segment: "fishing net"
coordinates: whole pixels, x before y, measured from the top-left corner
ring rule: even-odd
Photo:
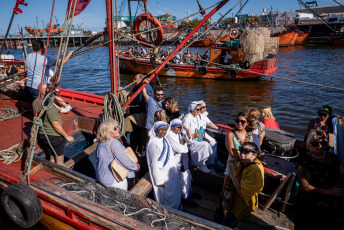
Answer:
[[[278,48],[278,42],[279,41],[274,38],[270,38],[270,32],[267,28],[263,27],[255,30],[252,30],[248,28],[245,29],[240,38],[240,42],[244,47],[245,57],[245,61],[249,61],[251,63],[255,63],[255,62],[263,60],[265,58],[270,54],[277,54]]]
[[[174,216],[168,212],[155,202],[147,198],[131,194],[129,191],[113,188],[106,188],[94,182],[75,182],[57,181],[53,183],[62,188],[89,200],[97,203],[131,218],[135,219],[158,229],[185,229],[183,230],[206,229],[196,225],[193,225]]]

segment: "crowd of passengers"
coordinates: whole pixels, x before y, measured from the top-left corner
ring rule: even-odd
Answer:
[[[224,181],[222,190],[220,194],[220,204],[219,208],[224,215],[223,225],[234,227],[238,221],[248,218],[252,212],[258,207],[258,195],[264,187],[264,166],[260,160],[261,154],[261,147],[265,134],[265,128],[281,129],[272,113],[271,107],[267,106],[260,109],[252,108],[245,112],[238,113],[235,119],[234,128],[226,134],[226,146],[228,153],[228,158],[225,165],[217,158],[217,141],[206,132],[208,127],[219,131],[223,131],[208,118],[207,105],[203,100],[191,102],[185,115],[180,113],[176,99],[169,97],[164,100],[164,88],[156,87],[153,91],[148,79],[142,80],[142,75],[138,74],[134,78],[136,85],[132,91],[128,92],[128,96],[132,95],[143,82],[148,83],[133,103],[136,107],[135,113],[142,113],[146,118],[144,132],[147,136],[145,152],[155,199],[159,204],[177,209],[183,210],[182,203],[197,206],[192,197],[196,199],[200,196],[192,191],[192,178],[189,167],[193,166],[206,173],[216,174],[214,167],[224,169]],[[339,224],[336,209],[344,194],[344,189],[340,187],[344,173],[344,165],[331,150],[333,143],[332,110],[330,106],[322,106],[318,112],[319,117],[311,120],[305,137],[307,153],[301,156],[297,165],[299,192],[297,198],[297,213],[295,223],[295,229],[337,229]],[[125,154],[123,144],[117,139],[120,135],[117,120],[107,120],[99,126],[97,137],[98,142],[97,155],[97,180],[105,186],[123,189],[128,189],[127,179],[120,181],[116,180],[111,171],[110,165],[114,157],[125,168],[130,171],[128,178],[135,176],[134,172],[140,171],[140,165],[131,161]]]
[[[209,54],[210,53],[206,52],[202,55],[200,53],[196,53],[192,54],[190,50],[188,48],[184,53],[180,52],[177,52],[174,57],[170,60],[170,63],[180,64],[201,65],[203,66],[208,65],[209,59]],[[145,47],[137,46],[135,47],[130,47],[128,50],[127,54],[131,57],[139,57],[148,58],[152,59],[152,58],[158,62],[162,62],[163,61],[173,52],[170,46],[167,50],[166,50],[162,48],[158,49],[159,50],[155,52],[153,49],[148,49],[148,51]],[[229,64],[231,57],[228,53],[228,52],[223,56],[223,60],[224,64]]]

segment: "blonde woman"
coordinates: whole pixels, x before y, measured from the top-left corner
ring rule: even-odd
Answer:
[[[178,103],[174,98],[170,97],[169,97],[164,100],[164,104],[166,113],[167,123],[169,123],[174,119],[176,119],[180,117],[180,114],[178,106]]]
[[[262,122],[265,126],[265,128],[269,128],[280,129],[280,128],[275,118],[272,113],[272,110],[270,106],[266,106],[262,108],[261,112]]]
[[[96,175],[97,179],[100,183],[106,187],[120,188],[127,191],[128,185],[127,179],[122,181],[118,181],[113,175],[111,168],[111,163],[114,159],[124,168],[130,171],[138,172],[140,168],[139,164],[135,163],[129,159],[125,152],[125,147],[117,140],[120,136],[118,124],[116,120],[110,119],[101,123],[98,129],[97,133],[97,137],[98,145],[96,151],[96,155],[97,159],[96,164]]]

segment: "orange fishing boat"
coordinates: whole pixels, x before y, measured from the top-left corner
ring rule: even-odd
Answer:
[[[294,31],[288,31],[284,32],[278,33],[271,35],[271,37],[279,37],[279,46],[282,47],[290,46],[294,45],[298,36],[298,33]]]
[[[43,29],[37,29],[30,27],[32,26],[25,27],[26,31],[30,34],[37,34],[44,33],[48,33],[49,24],[48,23],[47,28]],[[51,33],[59,33],[63,32],[63,28],[59,28],[60,25],[58,24],[53,24],[55,25],[51,26]]]
[[[162,70],[158,73],[160,76],[183,77],[193,78],[234,80],[241,79],[256,79],[264,75],[270,75],[274,73],[278,70],[276,63],[276,57],[273,55],[257,61],[253,63],[249,63],[248,61],[244,61],[244,53],[242,47],[230,48],[225,45],[215,45],[210,50],[210,56],[209,58],[210,62],[209,66],[195,65],[197,64],[191,62],[184,64],[178,64],[172,63],[166,64]],[[128,72],[138,72],[146,75],[154,69],[149,59],[144,57],[130,57],[126,51],[119,54],[120,65],[119,66],[121,71]],[[232,64],[228,65],[223,64],[222,57],[225,55],[226,51],[234,58],[230,59]],[[156,64],[158,68],[162,64],[158,62]]]
[[[306,32],[308,33],[298,33],[298,35],[295,42],[295,45],[299,45],[303,43],[307,38],[309,36],[310,32]]]

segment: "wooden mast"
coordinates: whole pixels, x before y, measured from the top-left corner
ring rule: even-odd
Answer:
[[[109,43],[109,59],[110,69],[111,89],[111,93],[115,94],[116,97],[118,97],[118,88],[117,73],[116,52],[114,38],[114,27],[113,0],[106,0],[106,6],[107,20],[108,36],[108,40],[112,42]]]

